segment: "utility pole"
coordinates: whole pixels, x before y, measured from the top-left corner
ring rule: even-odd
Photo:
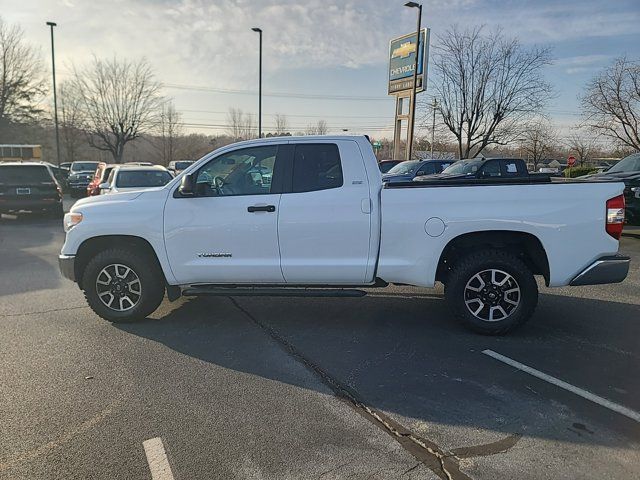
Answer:
[[[262,138],[262,31],[259,27],[255,27],[251,29],[255,32],[259,33],[259,100],[258,123],[258,138]]]
[[[54,37],[54,33],[53,28],[58,25],[53,22],[46,22],[46,25],[50,26],[51,38],[52,71],[53,79],[53,87],[54,109],[54,116],[55,126],[56,142],[57,162],[58,168],[60,165],[60,154],[59,133],[59,129],[57,107],[56,79],[55,70],[55,60]]]
[[[433,115],[432,120],[431,143],[431,147],[430,156],[433,160],[433,152],[435,136],[435,122],[436,116],[437,100],[434,96],[432,104]]]

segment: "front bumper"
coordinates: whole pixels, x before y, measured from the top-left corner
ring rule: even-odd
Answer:
[[[59,257],[59,267],[60,271],[64,277],[72,281],[76,282],[75,275],[75,256],[71,255],[64,255],[60,254]]]
[[[595,261],[575,277],[570,283],[571,286],[604,284],[621,282],[626,278],[629,269],[630,257],[619,255],[601,257]]]

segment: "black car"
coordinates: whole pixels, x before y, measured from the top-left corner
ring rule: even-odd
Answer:
[[[51,170],[46,164],[35,162],[8,162],[0,164],[0,213],[17,213],[22,211],[43,212],[54,218],[59,218],[63,217],[62,191]]]
[[[99,162],[79,161],[71,163],[70,172],[67,182],[68,188],[72,198],[77,198],[86,195],[88,185],[94,178]]]
[[[530,174],[527,169],[526,164],[523,159],[511,158],[477,158],[471,159],[459,160],[445,169],[439,175],[421,176],[414,177],[414,181],[457,179],[479,179],[502,178],[522,178],[541,174]]]
[[[453,164],[454,160],[431,160],[411,161],[406,161],[402,162],[390,169],[387,173],[382,175],[383,182],[403,182],[410,181],[419,176],[432,175],[440,173],[446,168]]]
[[[584,180],[588,180],[592,179],[603,180],[621,181],[625,183],[625,188],[624,193],[626,205],[626,218],[628,223],[636,225],[640,224],[640,153],[636,153],[628,156],[621,160],[615,165],[604,172],[585,176],[577,178]]]

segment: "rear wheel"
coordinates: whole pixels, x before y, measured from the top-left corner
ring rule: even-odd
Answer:
[[[447,280],[445,295],[447,301],[456,318],[473,331],[494,336],[504,334],[526,322],[532,315],[538,301],[538,289],[533,273],[520,258],[512,253],[500,250],[487,249],[469,255],[459,260],[453,267]]]
[[[165,288],[163,274],[156,260],[149,255],[142,252],[123,249],[109,249],[98,254],[88,263],[83,274],[82,283],[85,296],[89,305],[95,313],[104,319],[113,322],[128,322],[144,318],[157,309],[163,299]]]

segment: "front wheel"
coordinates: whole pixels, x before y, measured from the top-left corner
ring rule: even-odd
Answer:
[[[459,260],[453,267],[446,284],[445,297],[456,318],[470,329],[478,333],[490,335],[502,335],[526,322],[532,315],[538,300],[538,288],[533,274],[526,264],[517,256],[509,252],[498,250],[488,249],[471,254]]]
[[[88,263],[83,274],[82,281],[83,290],[88,303],[94,312],[102,318],[115,323],[132,321],[144,318],[157,309],[163,299],[165,289],[164,282],[164,276],[155,259],[141,252],[122,249],[110,249],[99,253]]]

